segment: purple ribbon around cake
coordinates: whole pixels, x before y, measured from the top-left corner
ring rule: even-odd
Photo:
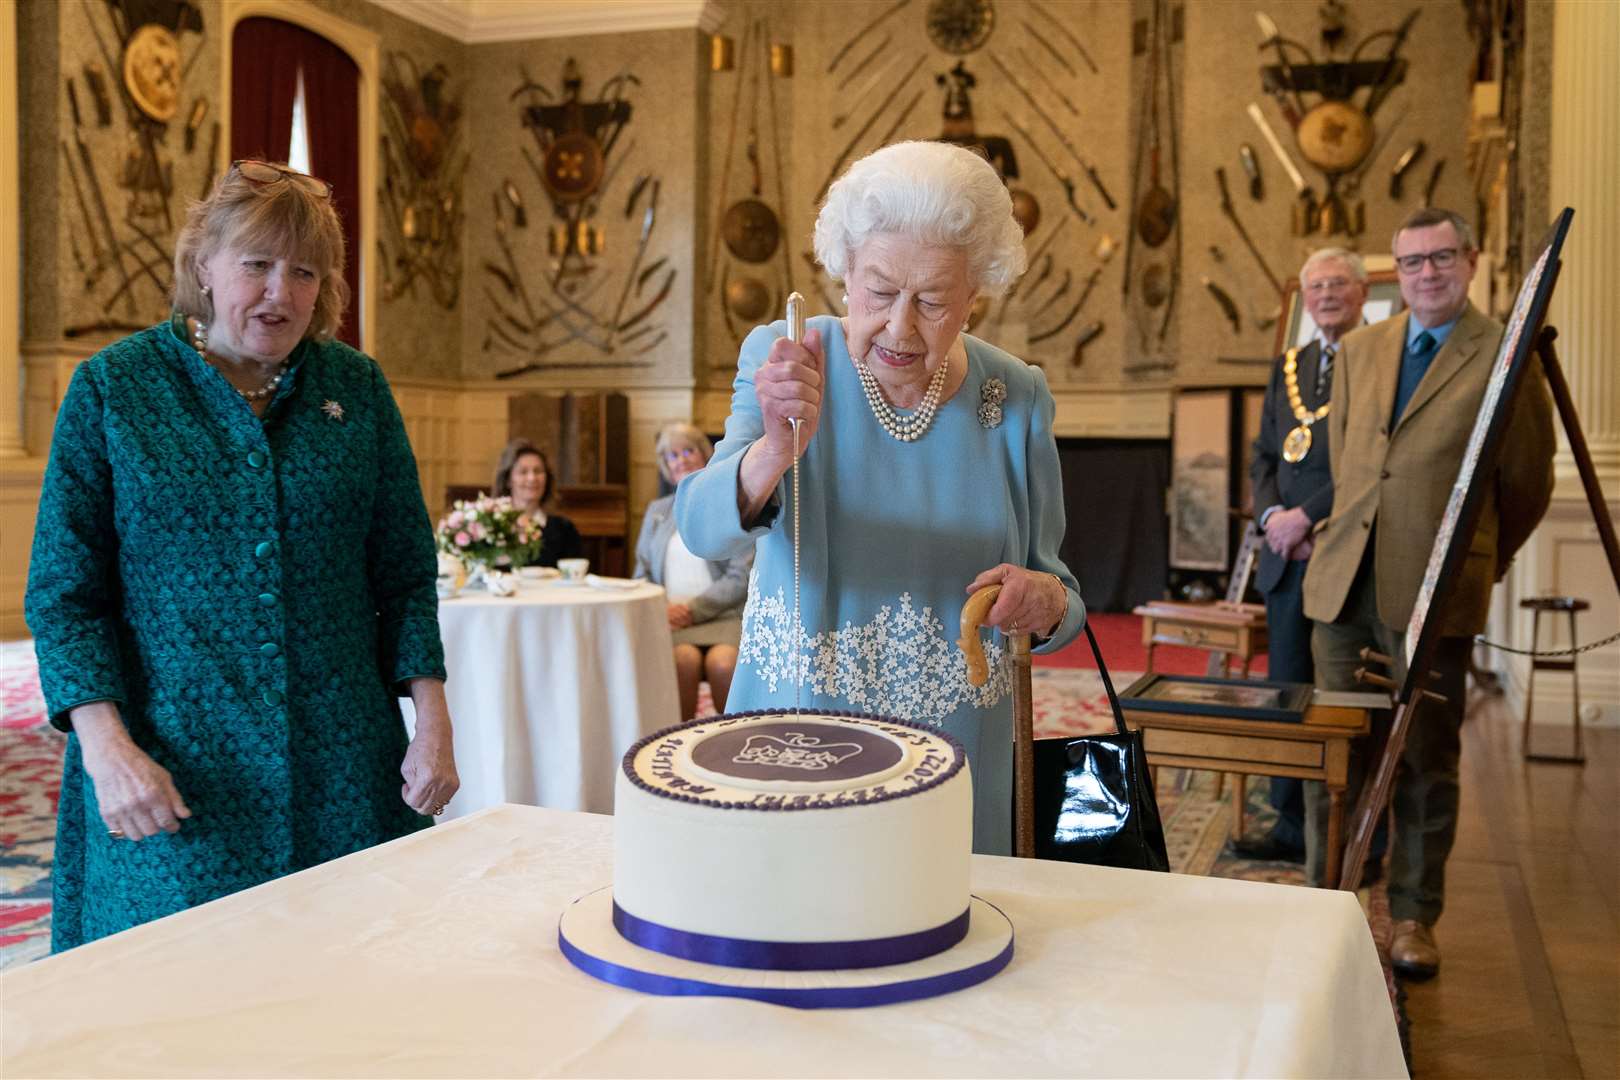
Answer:
[[[725,967],[788,971],[857,969],[911,963],[943,952],[960,942],[969,932],[970,910],[940,926],[912,933],[881,938],[828,942],[780,942],[725,937],[679,930],[639,918],[613,903],[613,924],[623,938],[636,945],[669,956]]]
[[[798,1008],[859,1008],[915,1001],[972,987],[989,979],[1008,965],[1014,952],[1012,939],[999,954],[982,963],[939,975],[868,986],[777,987],[747,987],[665,975],[642,971],[585,953],[559,934],[559,947],[566,958],[579,969],[602,981],[636,991],[668,996],[726,996]]]

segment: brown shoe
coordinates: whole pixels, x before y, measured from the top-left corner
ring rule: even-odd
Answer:
[[[1437,974],[1440,963],[1440,953],[1430,927],[1416,920],[1399,920],[1394,925],[1394,934],[1390,952],[1391,963],[1396,972],[1409,979],[1418,980],[1428,979]]]

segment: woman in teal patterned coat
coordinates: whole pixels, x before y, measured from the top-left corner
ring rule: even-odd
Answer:
[[[176,245],[174,319],[107,346],[77,369],[59,412],[30,561],[27,607],[51,722],[68,733],[54,866],[53,951],[58,951],[408,833],[441,809],[457,789],[437,615],[434,542],[401,418],[377,363],[331,338],[347,302],[341,233],[325,182],[266,163],[240,161],[191,212]],[[416,735],[408,744],[396,697],[409,692],[417,709]]]

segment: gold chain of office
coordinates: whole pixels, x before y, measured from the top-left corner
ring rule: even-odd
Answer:
[[[1313,442],[1311,426],[1328,414],[1332,402],[1326,402],[1313,411],[1304,406],[1298,385],[1296,357],[1299,351],[1298,347],[1289,349],[1285,356],[1284,369],[1284,380],[1290,406],[1298,423],[1283,440],[1282,458],[1290,464],[1297,464],[1308,455]]]

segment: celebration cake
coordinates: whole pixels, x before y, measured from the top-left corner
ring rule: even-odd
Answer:
[[[719,717],[659,731],[631,747],[616,778],[614,883],[572,903],[559,923],[559,945],[574,965],[603,980],[658,994],[727,994],[805,1007],[867,1005],[922,998],[972,985],[998,972],[1012,957],[1012,930],[1004,914],[969,893],[972,811],[971,779],[964,748],[936,728],[863,715],[755,713]]]

